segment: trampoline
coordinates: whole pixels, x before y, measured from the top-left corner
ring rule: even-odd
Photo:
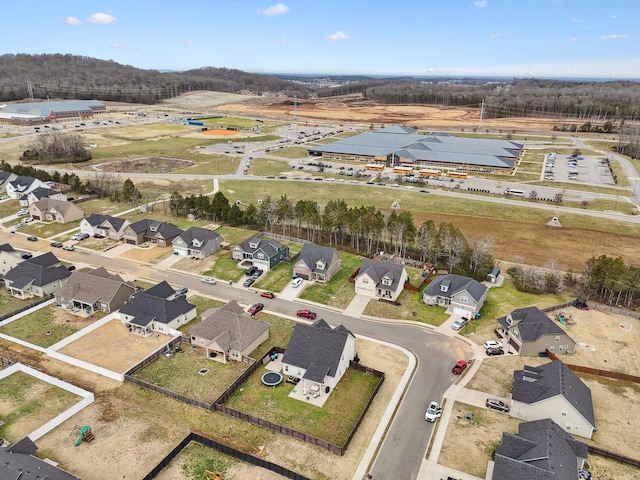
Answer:
[[[263,384],[267,386],[275,386],[281,383],[283,379],[283,375],[278,372],[268,372],[264,374],[263,373],[262,380],[261,378]]]

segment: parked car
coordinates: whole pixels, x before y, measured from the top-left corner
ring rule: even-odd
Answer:
[[[214,285],[216,284],[216,280],[214,278],[210,277],[205,277],[201,279],[201,282],[207,284]]]
[[[258,313],[264,309],[264,304],[260,303],[256,303],[249,308],[248,311],[252,316]]]
[[[244,287],[249,287],[255,283],[255,279],[252,277],[250,277],[246,279],[243,284]]]
[[[63,246],[64,245],[60,242],[54,241],[55,242],[51,242],[50,245],[55,248],[62,248]]]
[[[492,409],[507,413],[508,413],[510,409],[509,405],[504,402],[504,401],[494,398],[487,398],[485,403],[486,407]]]
[[[186,287],[181,287],[176,290],[176,295],[181,295],[185,296],[188,291],[188,288]]]
[[[65,245],[64,247],[63,245],[63,250],[70,251],[74,251],[75,249],[73,245]]]
[[[316,319],[317,315],[316,313],[311,311],[307,309],[303,309],[301,310],[297,310],[296,315],[299,317],[314,320]]]
[[[29,259],[33,257],[33,254],[29,252],[23,252],[20,254],[20,258],[24,260]]]
[[[467,361],[463,360],[459,360],[452,369],[452,373],[459,375],[462,374],[467,367],[468,365]]]
[[[442,413],[442,409],[437,401],[432,401],[427,409],[425,413],[425,420],[432,423],[436,421],[436,419],[440,417]]]
[[[28,214],[29,213],[28,209],[21,209],[15,214],[18,216],[23,216]]]
[[[255,279],[259,278],[264,272],[262,269],[256,269],[252,275],[251,276]]]
[[[465,317],[461,317],[453,322],[452,327],[454,330],[458,331],[460,330],[468,324],[469,320],[469,319]]]
[[[77,241],[81,238],[79,238],[81,234],[79,233],[75,234],[71,237],[71,240],[76,241]]]
[[[590,310],[590,308],[587,303],[581,300],[576,300],[573,302],[573,306],[579,309],[586,310]]]
[[[246,275],[248,276],[252,276],[258,269],[258,267],[254,266],[250,266],[245,272]]]
[[[69,271],[72,271],[76,269],[76,266],[74,265],[70,265],[65,268]]]
[[[503,347],[502,343],[498,341],[490,340],[488,340],[483,343],[483,348],[485,349],[494,348],[498,348],[502,349]]]
[[[294,279],[293,278],[292,284],[291,284],[293,288],[297,288],[303,283],[303,279],[299,277]]]
[[[28,241],[35,242],[39,239],[38,238],[34,236],[28,236],[27,239]]]
[[[275,294],[273,292],[267,291],[262,291],[260,294],[261,297],[272,299],[275,298]]]
[[[504,355],[504,350],[500,347],[493,347],[491,348],[487,348],[485,351],[488,356]]]

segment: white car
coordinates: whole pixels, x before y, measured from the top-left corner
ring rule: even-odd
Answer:
[[[210,277],[205,277],[201,279],[201,282],[207,284],[214,285],[216,284],[216,280],[214,278]]]
[[[18,216],[23,216],[28,214],[29,212],[29,210],[27,209],[21,209],[15,214]]]
[[[503,347],[502,343],[498,341],[490,340],[486,340],[483,344],[484,349],[486,350],[491,348],[502,349]]]
[[[436,421],[436,419],[440,417],[442,413],[442,409],[438,402],[432,401],[429,406],[425,413],[425,420],[432,423]]]
[[[299,277],[297,278],[295,278],[292,282],[292,286],[293,288],[297,288],[303,283],[303,279]]]

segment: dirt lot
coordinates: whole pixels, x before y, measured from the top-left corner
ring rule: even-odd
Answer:
[[[161,334],[158,338],[154,335],[145,338],[135,335],[130,335],[127,328],[119,320],[115,319],[59,350],[59,352],[119,373],[123,373],[172,338]]]
[[[561,357],[564,362],[639,375],[640,371],[637,352],[637,346],[640,339],[640,321],[632,318],[593,310],[585,311],[571,307],[563,311],[576,323],[567,329],[569,333],[578,343],[576,354]],[[592,393],[597,429],[591,441],[584,439],[586,442],[632,458],[637,458],[640,450],[640,430],[635,422],[640,415],[640,385],[579,374]],[[477,417],[475,423],[464,419],[456,419],[448,426],[447,435],[439,463],[476,475],[482,475],[492,447],[500,440],[502,431],[517,432],[517,421],[504,415],[460,404],[456,406],[461,412],[474,411]],[[512,372],[526,366],[537,366],[549,360],[536,357],[507,356],[484,359],[479,371],[466,387],[498,396],[508,396],[511,390]],[[597,478],[636,479],[638,474],[637,470],[609,462],[591,455],[588,460],[594,465],[593,472],[610,473]],[[457,454],[462,441],[466,445],[474,445],[464,457]],[[475,341],[480,342],[486,339],[479,336]]]
[[[111,478],[139,478],[145,474],[187,434],[189,429],[199,425],[205,433],[233,444],[233,438],[224,436],[226,431],[246,429],[246,425],[199,410],[139,389],[129,384],[124,384],[111,391],[97,394],[95,403],[39,441],[39,454],[56,459],[68,470],[87,480]],[[262,445],[261,457],[314,478],[350,479],[407,365],[406,357],[399,351],[357,339],[356,348],[363,363],[386,373],[385,381],[345,456],[339,457],[290,438],[262,432],[260,444],[255,446],[257,454]],[[96,438],[93,442],[74,448],[73,443],[77,437],[74,425],[90,425]],[[236,478],[271,478],[261,473],[256,477],[249,467],[239,465],[234,468]],[[173,466],[169,476],[160,477],[176,480],[187,480],[179,467]],[[150,400],[155,407],[149,409]],[[225,427],[212,427],[219,424]]]
[[[156,246],[142,247],[137,246],[120,255],[121,258],[143,262],[153,262],[156,260],[172,251],[173,246],[163,247]]]

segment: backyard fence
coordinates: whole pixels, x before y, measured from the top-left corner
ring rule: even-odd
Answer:
[[[203,446],[207,447],[255,466],[257,466],[276,473],[286,478],[293,480],[309,480],[308,477],[303,476],[286,468],[225,445],[191,431],[177,446],[154,467],[152,471],[143,478],[143,480],[152,480],[185,448],[192,442],[196,442]]]
[[[55,297],[51,294],[44,296],[40,299],[27,305],[21,307],[9,313],[0,316],[0,322],[5,320],[36,306],[46,302]]]
[[[590,374],[597,376],[627,381],[635,383],[640,383],[640,377],[619,372],[604,370],[578,365],[569,364],[565,363],[565,364],[571,371],[576,372]],[[558,356],[546,349],[546,356],[553,361],[558,360]]]
[[[594,446],[588,445],[588,449],[589,453],[600,456],[605,458],[610,459],[623,464],[632,466],[640,469],[640,460],[634,459],[620,455],[614,453]]]
[[[147,365],[151,363],[156,359],[163,354],[164,350],[159,350],[145,358],[141,361],[132,367],[125,373],[125,377],[134,375],[134,374]],[[176,337],[167,344],[168,349],[174,348],[181,343],[184,337]]]
[[[212,405],[172,391],[137,378],[125,373],[124,378],[125,380],[136,385],[156,392],[189,405],[195,406],[210,411],[212,410]]]
[[[15,362],[12,361],[3,357],[0,357],[0,369],[3,369],[10,366],[14,364]]]

